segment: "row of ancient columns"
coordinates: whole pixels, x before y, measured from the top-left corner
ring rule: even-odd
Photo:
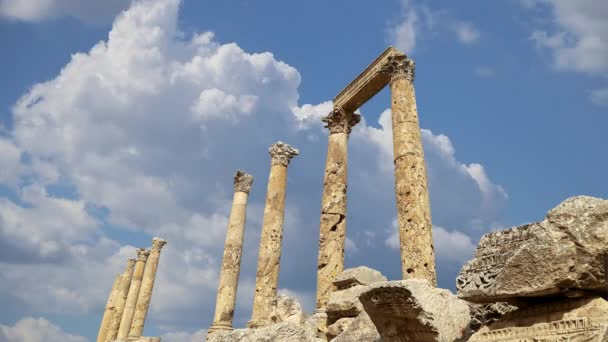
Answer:
[[[289,145],[279,141],[269,148],[271,163],[261,234],[252,318],[247,325],[251,327],[259,327],[267,324],[271,308],[271,301],[276,297],[277,293],[284,219],[285,198],[287,181],[287,168],[292,158],[299,154],[298,150]],[[219,283],[213,325],[208,329],[209,333],[219,330],[231,330],[232,326],[241,261],[248,194],[253,182],[253,177],[242,171],[237,171],[234,180],[234,198],[228,226]]]
[[[380,71],[390,76],[395,186],[403,279],[422,278],[436,285],[435,262],[432,238],[432,229],[425,163],[413,84],[414,78],[414,62],[403,55],[390,56],[388,62]],[[317,283],[317,315],[323,317],[330,294],[333,290],[332,281],[344,270],[344,256],[346,232],[346,207],[348,139],[351,130],[360,120],[360,115],[336,107],[323,120],[329,130],[329,136],[321,211]],[[258,261],[252,318],[246,325],[251,328],[262,327],[269,323],[271,304],[277,293],[283,229],[287,167],[291,159],[300,152],[287,144],[279,142],[270,147],[271,166],[265,205]],[[232,325],[242,252],[247,196],[254,178],[239,170],[235,178],[235,191],[221,270],[214,321],[208,332],[232,329]]]
[[[129,339],[137,339],[141,337],[150,302],[161,250],[167,241],[154,237],[151,249],[141,248],[137,250],[137,259],[129,259],[124,273],[116,278],[105,309],[98,335],[97,342],[118,341],[125,341]]]

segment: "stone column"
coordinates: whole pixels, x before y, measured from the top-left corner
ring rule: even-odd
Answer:
[[[212,326],[208,329],[208,333],[217,330],[232,330],[232,323],[235,306],[242,253],[248,196],[253,180],[252,176],[244,172],[239,170],[234,177],[234,194],[232,207],[226,237],[225,245],[216,301],[214,320]]]
[[[121,276],[117,275],[116,277],[109,295],[100,326],[99,332],[98,333],[97,342],[105,342],[105,338],[107,334],[107,330],[110,323],[115,310],[114,305],[115,298],[117,297],[117,291],[121,280]]]
[[[336,108],[322,120],[329,130],[328,148],[325,171],[321,213],[317,279],[317,311],[324,311],[333,287],[333,279],[344,270],[344,249],[346,233],[346,215],[347,167],[347,150],[348,138],[352,128],[360,121],[360,115],[346,112],[340,108]]]
[[[104,341],[112,341],[117,338],[118,332],[129,290],[130,285],[134,270],[136,259],[129,259],[124,273],[122,274],[117,296],[115,302],[115,310],[110,324],[108,328],[106,338]]]
[[[150,254],[150,251],[140,247],[137,251],[138,256],[129,289],[127,298],[125,303],[125,307],[121,318],[117,338],[123,340],[125,340],[128,336],[135,311],[136,305],[140,290],[143,275],[147,259]]]
[[[435,261],[432,234],[432,228],[425,162],[413,83],[415,67],[414,62],[404,55],[391,56],[382,70],[390,75],[392,121],[394,152],[394,166],[396,199],[400,241],[401,258],[403,278],[423,278],[436,286],[436,278]]]
[[[261,327],[268,324],[271,307],[271,301],[276,297],[277,293],[283,230],[287,169],[288,164],[293,157],[299,154],[298,150],[289,145],[279,141],[269,148],[271,159],[271,166],[268,184],[260,244],[252,317],[247,326],[251,328]]]
[[[161,251],[162,247],[166,244],[166,241],[160,238],[156,237],[152,241],[152,246],[150,254],[148,258],[143,276],[138,298],[133,319],[129,333],[129,338],[137,338],[141,337],[151,298]]]

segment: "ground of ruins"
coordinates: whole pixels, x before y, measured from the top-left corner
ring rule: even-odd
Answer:
[[[208,342],[301,341],[370,341],[417,341],[514,341],[608,341],[608,200],[582,196],[567,199],[548,212],[545,220],[483,235],[473,258],[464,265],[456,281],[457,294],[437,287],[430,207],[425,164],[414,87],[415,63],[399,50],[389,47],[333,99],[334,108],[323,120],[328,131],[328,147],[321,204],[316,301],[316,309],[311,315],[305,314],[296,299],[277,294],[280,264],[288,165],[299,153],[298,149],[279,141],[268,148],[271,161],[259,250],[252,316],[245,329],[233,329],[233,321],[242,253],[248,195],[253,183],[253,176],[239,170],[234,177],[234,193],[219,280],[214,317],[207,334]],[[395,187],[402,271],[402,279],[390,281],[378,271],[363,266],[344,270],[348,140],[351,129],[362,119],[354,112],[388,84],[391,94]],[[150,301],[161,249],[166,241],[154,237],[151,250],[138,249],[136,259],[128,260],[125,272],[116,277],[102,320],[97,341],[160,341],[159,337],[141,337]]]

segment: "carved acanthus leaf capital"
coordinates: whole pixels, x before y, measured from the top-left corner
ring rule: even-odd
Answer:
[[[136,261],[136,259],[128,259],[126,270],[125,272],[127,272],[127,273],[134,268]]]
[[[167,242],[163,239],[158,237],[154,237],[152,240],[152,248],[150,248],[154,251],[160,251],[162,248]]]
[[[415,77],[415,62],[411,59],[404,55],[395,55],[389,57],[387,62],[380,68],[380,72],[387,74],[391,77],[391,82],[398,78],[402,77],[411,82],[413,82]]]
[[[237,171],[234,177],[234,191],[237,192],[242,192],[249,193],[253,182],[253,176],[241,170],[237,170]]]
[[[269,149],[269,153],[271,157],[271,165],[280,165],[287,166],[292,158],[299,154],[299,150],[291,146],[280,141],[272,145]]]
[[[345,133],[349,134],[354,126],[360,122],[361,116],[358,114],[347,112],[339,107],[334,107],[334,109],[326,116],[321,120],[327,125],[324,126],[330,130],[330,134],[337,133]]]
[[[150,250],[143,248],[138,248],[137,251],[137,261],[143,261],[145,262],[150,254]]]

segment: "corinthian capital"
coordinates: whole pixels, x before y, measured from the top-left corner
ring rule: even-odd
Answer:
[[[398,78],[402,77],[411,82],[415,81],[414,80],[415,74],[415,62],[404,55],[396,55],[388,57],[387,63],[380,67],[380,72],[387,74],[391,77],[391,82]]]
[[[161,238],[157,237],[154,237],[152,240],[152,250],[161,252],[160,251],[162,248],[167,242]]]
[[[334,107],[334,109],[326,116],[321,120],[326,124],[324,127],[330,129],[330,134],[337,133],[345,133],[350,134],[352,127],[353,127],[360,122],[361,116],[358,114],[351,113],[346,111],[339,107]]]
[[[272,145],[269,149],[269,153],[271,157],[271,165],[275,165],[279,164],[282,165],[287,166],[292,158],[299,154],[299,150],[291,146],[280,141]]]
[[[234,177],[234,191],[237,192],[242,192],[249,193],[251,186],[253,182],[253,176],[243,171],[239,170],[238,169]]]
[[[127,265],[126,268],[125,273],[129,273],[134,267],[135,265],[136,259],[128,259]]]
[[[144,248],[138,248],[137,251],[137,261],[146,261],[151,251]]]

